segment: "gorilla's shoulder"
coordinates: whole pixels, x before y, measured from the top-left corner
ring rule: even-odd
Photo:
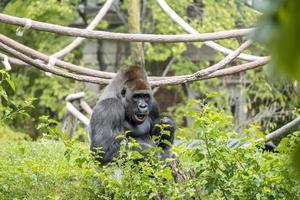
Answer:
[[[92,113],[91,121],[98,121],[97,123],[99,123],[99,121],[103,122],[107,123],[108,121],[111,123],[113,123],[115,121],[119,121],[119,120],[123,121],[125,111],[124,107],[119,99],[115,98],[107,98],[105,99],[99,100],[93,110],[93,115]]]
[[[99,109],[104,112],[104,110],[109,112],[110,111],[116,111],[114,112],[118,111],[119,112],[123,110],[124,108],[123,104],[122,103],[119,99],[115,98],[104,98],[106,99],[102,99],[98,101],[94,109],[100,110]],[[119,110],[120,108],[122,110]],[[118,110],[116,110],[117,108]]]

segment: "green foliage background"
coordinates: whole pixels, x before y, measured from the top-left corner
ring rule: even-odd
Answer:
[[[76,92],[82,89],[82,85],[71,80],[55,76],[48,77],[41,71],[29,66],[22,67],[18,66],[13,66],[13,70],[11,72],[11,78],[15,84],[17,89],[10,96],[10,101],[12,101],[16,104],[21,104],[25,101],[35,99],[32,104],[36,109],[28,109],[28,116],[20,115],[5,123],[15,129],[28,133],[32,138],[36,138],[39,134],[36,130],[36,126],[39,122],[38,120],[40,115],[48,115],[58,119],[62,117],[64,110],[64,100],[65,96],[71,93]],[[70,24],[74,19],[76,15],[76,9],[79,2],[75,0],[60,1],[52,0],[43,1],[37,0],[27,0],[23,1],[11,1],[3,8],[0,7],[1,12],[12,15],[22,17],[26,17],[31,19],[64,25]],[[16,27],[1,23],[0,26],[1,33],[8,36],[17,41],[45,53],[49,55],[59,50],[72,41],[72,38],[62,37],[49,33],[30,30],[26,31],[23,37],[16,37]],[[67,60],[78,64],[80,56],[80,49],[75,51],[67,57]]]
[[[0,90],[0,199],[158,199],[300,199],[299,173],[292,166],[295,162],[289,157],[292,153],[297,160],[299,156],[299,132],[293,130],[290,136],[280,141],[275,153],[262,151],[262,145],[240,148],[227,148],[228,140],[238,136],[233,130],[232,115],[229,108],[228,90],[219,79],[190,83],[188,87],[199,93],[203,101],[188,100],[180,89],[176,88],[182,99],[181,103],[171,110],[178,124],[177,137],[187,144],[192,140],[199,140],[200,144],[193,147],[177,146],[172,148],[177,157],[163,162],[156,157],[158,149],[153,149],[145,153],[146,157],[128,147],[137,147],[135,143],[125,143],[120,153],[125,156],[106,166],[99,166],[89,152],[87,143],[70,140],[61,132],[59,124],[56,120],[60,120],[63,113],[65,96],[83,89],[82,84],[68,79],[53,76],[49,77],[34,68],[13,66],[13,70],[8,73],[1,69]],[[249,122],[241,135],[243,140],[252,142],[256,139],[286,123],[298,115],[299,97],[297,82],[284,75],[274,79],[274,74],[278,73],[276,66],[299,80],[298,39],[299,25],[298,1],[288,0],[277,0],[272,6],[266,7],[266,14],[259,20],[257,38],[266,44],[267,48],[257,43],[245,52],[260,55],[272,54],[275,59],[273,65],[266,66],[262,71],[249,71],[246,75],[250,83],[246,88],[248,116],[252,119],[268,107],[277,106],[278,110],[271,116]],[[201,33],[253,26],[260,17],[241,1],[231,0],[175,1],[167,0],[171,7]],[[63,25],[69,25],[77,15],[78,0],[24,0],[0,1],[0,12]],[[208,61],[192,62],[182,55],[188,44],[153,44],[145,43],[147,64],[164,61],[172,57],[177,58],[171,69],[177,74],[187,74],[208,66]],[[72,39],[52,34],[28,30],[23,37],[15,37],[16,27],[0,23],[1,33],[29,46],[50,55],[69,43]],[[175,34],[184,33],[158,6],[155,1],[148,1],[147,7],[151,10],[152,15],[143,22],[144,33]],[[243,40],[240,38],[220,41],[221,45],[235,49]],[[67,57],[67,60],[77,64],[81,62],[80,48]],[[187,16],[186,9],[195,3],[202,8],[195,16]],[[188,128],[183,126],[183,116],[191,118],[193,123]],[[222,59],[222,55],[217,53],[215,62]],[[126,32],[126,26],[114,29]],[[192,43],[199,48],[202,44]],[[202,109],[195,112],[195,106]],[[126,9],[126,1],[122,6]],[[38,139],[34,143],[31,138]],[[135,161],[144,158],[139,162]]]

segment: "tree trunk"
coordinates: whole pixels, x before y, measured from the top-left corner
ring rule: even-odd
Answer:
[[[140,33],[140,0],[129,0],[128,3],[128,12],[129,16],[128,19],[128,23],[129,33]],[[144,67],[145,63],[144,58],[144,54],[143,43],[141,42],[131,42],[130,45],[130,51],[131,55],[130,56],[130,60],[131,64],[138,65],[142,67]]]
[[[237,133],[241,134],[243,131],[245,127],[245,123],[247,120],[247,113],[246,106],[247,108],[246,101],[246,96],[245,85],[246,81],[245,79],[246,77],[244,73],[240,73],[231,77],[231,82],[229,85],[230,103],[231,107],[231,111],[234,117],[234,129]]]

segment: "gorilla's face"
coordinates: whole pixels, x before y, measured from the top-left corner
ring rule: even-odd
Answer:
[[[140,124],[144,122],[149,114],[149,113],[151,106],[151,101],[152,101],[150,92],[146,90],[139,90],[134,92],[130,91],[122,91],[123,101],[123,102],[125,109],[125,114],[126,114],[125,118],[132,123],[136,124]]]

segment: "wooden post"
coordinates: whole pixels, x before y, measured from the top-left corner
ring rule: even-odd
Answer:
[[[128,23],[129,33],[139,33],[141,32],[140,27],[140,0],[129,0],[128,3],[128,15],[129,13],[128,19]],[[145,67],[144,53],[143,44],[142,42],[131,42],[130,45],[130,54],[131,52],[130,61],[131,63],[142,67]]]
[[[238,134],[242,133],[245,127],[245,123],[247,120],[246,100],[245,85],[247,81],[244,73],[240,73],[233,76],[232,75],[228,85],[230,97],[231,111],[234,117],[234,129]]]

